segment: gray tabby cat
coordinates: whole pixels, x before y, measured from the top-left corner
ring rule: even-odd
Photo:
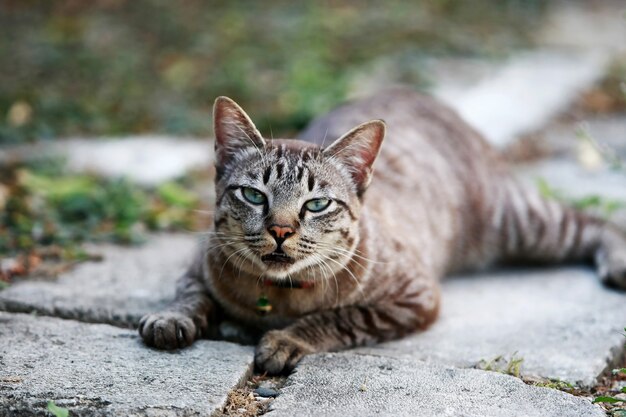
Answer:
[[[373,98],[346,105],[313,122],[296,140],[265,140],[242,109],[233,101],[222,96],[215,101],[214,116],[216,163],[216,202],[214,231],[186,274],[179,280],[175,302],[165,311],[143,317],[138,330],[147,345],[165,349],[183,348],[202,336],[215,336],[216,325],[225,317],[265,332],[256,349],[255,361],[259,370],[274,373],[290,371],[304,355],[390,340],[427,327],[437,316],[439,305],[439,279],[447,273],[507,261],[553,262],[595,260],[602,282],[626,289],[626,236],[610,224],[543,198],[532,189],[526,189],[511,177],[506,166],[495,150],[452,111],[432,99],[402,89],[381,94]]]

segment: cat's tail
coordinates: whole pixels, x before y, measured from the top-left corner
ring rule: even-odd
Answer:
[[[555,200],[542,197],[537,190],[527,187],[515,180],[511,179],[500,183],[490,216],[490,224],[492,232],[491,244],[499,254],[498,258],[507,261],[532,261],[550,263],[573,261],[595,261],[601,280],[608,284],[626,289],[626,234],[611,223],[569,207]]]

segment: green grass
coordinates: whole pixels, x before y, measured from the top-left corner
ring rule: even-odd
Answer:
[[[618,398],[613,396],[606,395],[594,397],[593,403],[600,403],[607,404],[608,410],[608,414],[614,417],[626,417],[626,408],[622,408],[626,405],[626,400],[622,398]],[[618,375],[622,374],[626,377],[626,368],[619,368],[612,371],[613,375]],[[626,394],[626,387],[622,387],[619,393]],[[626,336],[626,326],[624,329],[624,336]]]
[[[616,211],[626,209],[626,199],[619,199],[609,198],[599,195],[593,194],[578,198],[574,198],[568,195],[561,190],[551,187],[545,178],[537,178],[536,183],[537,187],[541,195],[545,198],[557,200],[577,209],[582,210],[591,211],[604,218],[609,219]]]
[[[519,378],[521,374],[521,369],[524,359],[521,357],[517,357],[517,351],[511,355],[511,357],[507,359],[504,355],[500,355],[488,361],[483,359],[476,366],[477,369],[496,372],[514,376]]]
[[[212,100],[219,95],[230,95],[257,117],[261,129],[282,136],[302,127],[310,118],[343,101],[365,75],[371,72],[382,58],[393,61],[393,81],[426,86],[430,76],[423,70],[422,57],[437,55],[477,55],[502,56],[513,49],[530,45],[530,35],[541,19],[546,0],[450,0],[363,2],[218,1],[98,0],[87,2],[65,1],[11,0],[0,3],[0,143],[13,143],[71,135],[116,135],[154,131],[176,134],[209,135]]]
[[[572,384],[568,382],[555,379],[550,379],[546,381],[542,381],[532,384],[536,386],[548,388],[555,389],[567,392],[569,392],[577,388]]]
[[[55,417],[69,417],[70,414],[68,409],[61,407],[57,406],[54,402],[55,401],[48,401],[47,406],[47,410]]]
[[[0,255],[12,255],[36,251],[48,246],[59,246],[64,248],[61,257],[77,261],[90,257],[76,245],[86,241],[112,241],[120,243],[138,243],[143,241],[149,230],[190,230],[194,228],[194,223],[200,203],[194,193],[190,191],[191,185],[189,179],[176,182],[167,182],[153,189],[142,188],[124,179],[104,179],[89,175],[67,174],[59,163],[48,162],[6,170],[3,178],[9,178],[6,184],[9,192],[0,213]]]

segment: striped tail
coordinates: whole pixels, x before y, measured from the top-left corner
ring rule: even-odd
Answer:
[[[546,263],[554,263],[570,261],[595,261],[601,279],[608,284],[626,289],[626,234],[611,223],[566,206],[556,201],[544,198],[536,190],[526,187],[514,180],[504,181],[498,192],[497,204],[492,213],[491,223],[498,238],[491,240],[498,243],[499,257],[506,261],[532,261]]]

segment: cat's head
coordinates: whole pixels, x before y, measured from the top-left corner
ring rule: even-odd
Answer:
[[[361,199],[372,177],[372,165],[378,154],[385,132],[383,121],[372,121],[358,126],[325,148],[299,140],[265,140],[244,111],[232,99],[221,97],[215,101],[214,114],[216,173],[215,250],[220,250],[225,262],[248,272],[275,279],[300,276],[312,278],[330,276],[345,266],[359,240],[358,222],[361,210]]]

